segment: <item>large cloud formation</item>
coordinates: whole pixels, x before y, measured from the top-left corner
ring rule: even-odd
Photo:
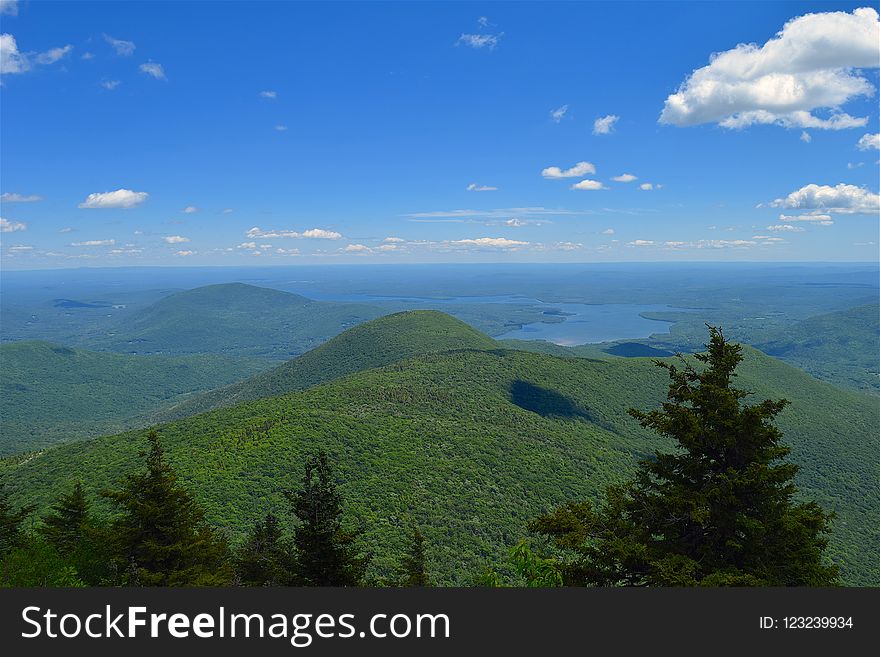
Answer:
[[[865,126],[867,119],[850,116],[839,109],[846,102],[856,97],[873,95],[875,88],[857,69],[880,68],[880,18],[876,9],[865,7],[851,12],[834,12],[807,14],[790,20],[777,35],[762,46],[755,44],[741,44],[732,49],[712,56],[709,65],[696,70],[666,102],[660,117],[660,123],[682,126],[713,123],[729,128],[740,128],[755,124],[776,124],[791,128],[840,129]],[[830,109],[830,115],[824,118],[812,114],[817,109]]]
[[[820,210],[833,213],[850,214],[854,213],[873,214],[880,212],[880,195],[873,193],[866,189],[853,185],[841,183],[835,186],[811,184],[806,185],[782,198],[777,199],[770,203],[772,207]]]

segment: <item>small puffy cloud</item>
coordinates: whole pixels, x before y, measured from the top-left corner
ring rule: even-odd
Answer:
[[[606,235],[614,235],[616,231],[612,228],[608,228],[604,230],[603,230],[601,234]]]
[[[0,0],[0,15],[7,15],[14,16],[18,15],[18,0]]]
[[[195,252],[191,250],[178,250],[175,254],[175,256],[184,257],[192,256]]]
[[[230,214],[234,212],[234,209],[232,208],[224,208],[222,211],[223,214]]]
[[[386,243],[403,243],[405,240],[401,238],[392,236],[391,236],[384,238],[383,242]]]
[[[574,190],[591,191],[608,189],[601,181],[585,179],[577,183],[571,185],[570,189]]]
[[[863,167],[865,164],[864,162],[860,162],[856,163],[848,162],[847,165],[847,169],[851,170],[854,169]]]
[[[568,111],[569,107],[568,103],[550,111],[550,117],[555,123],[559,123],[564,117]]]
[[[246,235],[250,238],[271,238],[318,239],[337,240],[343,237],[341,233],[334,231],[316,228],[311,229],[301,232],[286,230],[273,230],[265,231],[256,226],[247,231]]]
[[[77,206],[80,208],[87,208],[92,209],[99,208],[128,209],[136,207],[145,201],[149,195],[147,192],[138,192],[126,189],[119,189],[114,191],[89,194],[85,200]]]
[[[73,50],[73,46],[69,45],[62,47],[54,48],[42,53],[36,54],[35,59],[36,63],[43,65],[48,65],[56,62],[68,55]]]
[[[92,60],[96,57],[93,53],[89,52],[85,52],[81,57],[81,59],[86,60]]]
[[[31,245],[15,245],[8,248],[7,251],[13,253],[20,253],[33,251],[34,247]]]
[[[637,176],[627,173],[625,173],[618,176],[615,176],[611,179],[616,182],[628,183],[637,180]]]
[[[113,246],[116,244],[115,239],[103,239],[99,240],[91,240],[80,242],[76,242],[71,244],[71,246],[78,247],[84,247],[107,246]]]
[[[800,136],[800,140],[806,143],[810,143],[812,141],[812,137],[808,132],[804,131],[803,130]]]
[[[776,224],[765,227],[767,230],[775,232],[801,232],[805,229],[789,224]]]
[[[619,121],[619,116],[613,115],[606,115],[606,116],[598,118],[594,121],[593,128],[593,134],[598,135],[605,135],[611,133],[615,125]]]
[[[71,227],[62,227],[58,232],[64,234],[62,233],[67,233],[74,232],[75,229]]]
[[[136,46],[134,42],[114,38],[105,33],[103,36],[106,42],[112,46],[118,56],[130,56],[134,53]]]
[[[110,90],[114,90],[122,82],[118,80],[104,80],[99,84],[105,89]]]
[[[195,206],[190,205],[183,208],[182,212],[187,214],[191,214],[199,212],[199,208]]]
[[[5,218],[0,218],[0,232],[7,233],[23,231],[27,229],[27,224],[13,220],[9,220]]]
[[[873,214],[880,211],[880,195],[863,188],[852,185],[842,183],[835,186],[811,184],[806,185],[783,198],[776,199],[769,204],[773,207],[822,210],[832,213],[856,213]]]
[[[645,191],[650,191],[654,189],[654,185],[651,183],[643,183],[639,185],[639,189]]]
[[[258,248],[256,242],[250,241],[252,242],[243,242],[239,244],[236,248],[241,249],[254,249]]]
[[[278,124],[274,126],[274,129],[279,132],[283,132],[288,130],[287,126],[282,124]]]
[[[178,235],[173,235],[171,236],[166,236],[161,239],[167,244],[178,244],[183,243],[190,242],[190,238]]]
[[[586,161],[582,161],[569,168],[564,170],[559,167],[555,166],[548,167],[542,170],[541,175],[547,179],[559,179],[576,177],[580,177],[596,173],[596,167],[591,163]]]
[[[790,215],[780,214],[779,219],[779,223],[804,222],[809,222],[821,225],[833,225],[833,220],[831,216],[827,214],[811,213],[812,214],[798,215]]]
[[[343,252],[354,253],[368,253],[372,250],[368,246],[361,244],[350,244],[343,248]]]
[[[480,16],[477,21],[480,26],[486,28],[484,27],[489,27],[491,24],[487,16]]]
[[[654,245],[654,240],[648,240],[638,239],[627,243],[628,246],[634,246],[639,247],[646,246],[650,246]]]
[[[853,98],[872,95],[875,87],[861,74],[861,70],[880,66],[880,23],[876,9],[865,7],[851,12],[830,12],[806,14],[789,20],[778,34],[761,46],[754,44],[739,44],[735,48],[712,56],[708,65],[693,72],[673,95],[667,98],[660,117],[661,123],[679,126],[715,123],[728,128],[741,128],[754,124],[775,124],[790,128],[841,129],[865,125],[867,118],[855,118],[838,110],[844,103]],[[819,118],[811,112],[818,109],[831,109],[829,118]]]
[[[42,201],[43,197],[36,195],[24,195],[17,193],[5,192],[7,193],[0,194],[0,202],[5,203],[28,203]]]
[[[499,41],[504,33],[494,34],[472,34],[462,33],[456,43],[456,45],[464,45],[476,49],[481,49],[486,48],[493,51],[497,46]]]
[[[277,98],[277,92],[273,90],[264,90],[259,93],[260,97],[273,100]]]
[[[859,140],[856,147],[860,150],[865,151],[873,149],[876,150],[880,150],[880,133],[873,134],[864,134]]]
[[[138,67],[140,71],[156,79],[161,80],[167,79],[165,73],[163,66],[161,64],[153,62],[145,62]]]
[[[456,245],[473,246],[505,249],[527,246],[529,242],[507,239],[502,237],[483,237],[481,238],[454,240],[449,243]]]
[[[479,185],[475,183],[470,183],[466,188],[467,191],[478,192],[482,192],[497,191],[499,187],[493,186],[483,185]]]

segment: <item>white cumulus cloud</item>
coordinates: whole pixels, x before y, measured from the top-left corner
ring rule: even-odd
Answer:
[[[199,207],[190,205],[183,208],[182,212],[187,214],[191,214],[199,212]]]
[[[138,67],[140,71],[156,79],[162,80],[166,79],[165,71],[161,64],[154,62],[145,62]]]
[[[0,232],[7,233],[23,231],[27,229],[27,224],[13,220],[9,220],[5,218],[0,218]]]
[[[494,186],[484,185],[479,185],[475,183],[471,183],[466,187],[466,191],[479,192],[498,191],[498,187]]]
[[[267,99],[273,99],[273,100],[277,98],[277,92],[273,90],[264,90],[259,93],[260,96]]]
[[[544,178],[551,179],[561,179],[566,178],[579,177],[596,173],[596,167],[591,163],[586,161],[582,161],[569,168],[564,170],[559,167],[555,166],[548,167],[542,170],[541,174]]]
[[[865,151],[873,149],[876,150],[880,150],[880,133],[873,134],[864,134],[859,140],[857,144],[857,149]]]
[[[102,208],[125,209],[133,208],[141,204],[148,198],[149,194],[145,192],[138,192],[126,189],[119,189],[114,191],[89,194],[85,200],[77,206],[80,208]]]
[[[302,232],[287,230],[271,230],[265,231],[258,227],[253,227],[247,231],[246,235],[250,238],[285,238],[304,239],[302,238],[337,240],[343,237],[341,233],[334,231],[316,228],[309,229]]]
[[[863,188],[853,185],[841,183],[835,186],[811,184],[806,185],[782,198],[772,201],[770,205],[774,207],[823,210],[832,213],[855,213],[872,214],[880,212],[880,195]]]
[[[456,245],[496,248],[514,248],[523,246],[527,246],[530,242],[521,241],[500,237],[481,237],[483,238],[464,239],[451,241],[450,243]]]
[[[115,239],[101,239],[99,240],[91,240],[80,242],[76,242],[71,244],[71,246],[80,247],[107,246],[112,246],[116,244]]]
[[[612,179],[613,181],[627,183],[637,180],[637,176],[627,173],[625,173],[618,176],[614,176]]]
[[[189,242],[190,238],[178,235],[173,235],[171,236],[166,236],[162,238],[165,243],[170,244],[176,244]]]
[[[573,190],[591,191],[608,189],[601,181],[585,179],[574,184],[569,188]]]
[[[806,14],[789,20],[776,36],[761,46],[754,44],[740,44],[730,50],[713,55],[708,65],[694,71],[674,94],[667,98],[660,117],[660,123],[682,126],[713,123],[730,128],[741,128],[754,124],[776,124],[792,128],[840,129],[864,126],[868,119],[852,117],[838,109],[850,99],[874,94],[874,86],[860,73],[860,69],[880,67],[880,21],[876,10],[866,6],[849,13],[842,11]],[[820,108],[830,110],[830,116],[823,118],[812,113]]]
[[[120,39],[116,39],[105,33],[103,36],[106,42],[111,45],[117,54],[121,56],[132,56],[136,48],[135,42]]]
[[[17,193],[5,192],[7,193],[0,194],[0,202],[5,203],[26,203],[42,201],[43,197],[36,195],[24,195]]]
[[[568,103],[550,111],[550,117],[555,123],[559,123],[564,117],[568,111],[569,107]]]
[[[456,43],[456,45],[465,45],[475,49],[480,49],[487,48],[493,51],[497,46],[499,41],[504,33],[494,34],[472,34],[462,33]]]
[[[598,135],[605,135],[612,132],[615,124],[619,121],[619,116],[613,115],[609,115],[595,119],[593,126],[593,134]]]

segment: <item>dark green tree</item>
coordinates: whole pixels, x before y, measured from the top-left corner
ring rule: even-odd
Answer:
[[[166,459],[157,433],[151,430],[148,435],[149,449],[146,455],[146,471],[128,474],[119,490],[103,493],[120,507],[122,513],[111,525],[110,530],[115,541],[123,582],[129,585],[160,586],[211,586],[226,584],[231,579],[226,542],[204,520],[204,513],[177,479]]]
[[[43,519],[43,525],[39,530],[49,543],[53,545],[61,554],[68,554],[83,542],[90,523],[89,512],[89,504],[84,492],[81,482],[78,481],[70,493],[62,496],[52,507],[52,512]]]
[[[342,512],[342,499],[336,488],[326,453],[322,452],[317,457],[308,457],[301,489],[287,493],[294,514],[300,521],[294,530],[293,541],[294,545],[293,584],[304,586],[357,586],[363,582],[369,557],[359,555],[356,544],[361,533],[344,529],[341,522]]]
[[[401,586],[408,587],[424,587],[431,586],[430,580],[427,571],[425,548],[424,544],[425,540],[424,536],[419,528],[415,527],[412,534],[412,539],[407,553],[401,563],[402,575]]]
[[[838,569],[823,560],[831,518],[814,502],[794,503],[796,466],[783,460],[790,452],[773,420],[789,402],[765,400],[749,406],[744,400],[750,393],[732,386],[736,367],[743,359],[741,345],[726,342],[721,330],[711,326],[707,352],[694,355],[704,366],[699,372],[682,357],[682,366],[656,361],[670,376],[668,396],[660,411],[629,411],[642,425],[674,440],[678,449],[641,462],[632,482],[608,489],[605,503],[596,508],[589,502],[570,504],[532,522],[532,529],[551,538],[572,556],[563,566],[563,580],[569,585],[708,585],[821,586],[838,584]]]
[[[264,518],[255,523],[245,543],[238,551],[235,561],[235,573],[237,582],[245,586],[279,586],[288,584],[291,579],[291,548],[283,538],[279,519],[269,511]]]
[[[24,537],[21,525],[27,516],[34,510],[33,506],[23,507],[15,512],[4,489],[0,486],[0,556],[7,553],[20,544]]]

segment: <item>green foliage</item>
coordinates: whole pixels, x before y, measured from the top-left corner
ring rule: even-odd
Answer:
[[[22,342],[0,346],[3,374],[0,392],[0,418],[3,428],[0,444],[0,455],[44,448],[57,443],[141,427],[152,423],[152,415],[158,410],[172,406],[191,394],[241,379],[264,368],[265,362],[211,355],[199,355],[175,358],[160,355],[147,357],[85,351],[42,342]]]
[[[8,496],[4,488],[0,486],[0,557],[8,553],[20,544],[22,536],[22,524],[29,514],[34,510],[34,506],[26,506],[14,511]]]
[[[181,485],[167,462],[157,432],[151,431],[147,436],[150,447],[146,459],[147,471],[129,474],[119,490],[106,492],[105,496],[115,502],[124,512],[111,524],[111,535],[116,542],[118,553],[129,569],[125,584],[153,586],[201,586],[222,585],[228,581],[226,543],[203,520],[203,512]]]
[[[293,533],[294,556],[291,583],[302,586],[357,586],[363,582],[369,558],[358,555],[357,544],[360,533],[342,528],[342,501],[336,487],[326,453],[322,452],[318,456],[307,459],[301,489],[287,493],[293,513],[300,520]]]
[[[280,586],[291,582],[292,557],[292,548],[282,535],[282,530],[279,519],[269,511],[264,518],[256,522],[235,557],[235,582],[245,586]]]
[[[462,348],[491,349],[497,345],[492,339],[453,317],[436,311],[420,310],[394,314],[366,322],[348,330],[312,351],[270,370],[245,380],[195,397],[161,414],[164,420],[177,419],[217,408],[303,389],[353,373],[384,366],[417,356]]]
[[[53,545],[61,553],[68,553],[75,549],[83,540],[89,524],[89,507],[81,481],[77,481],[72,491],[64,495],[52,506],[50,515],[44,518],[41,532],[49,543]]]
[[[425,539],[423,534],[419,528],[415,527],[412,533],[412,540],[408,551],[404,557],[401,564],[402,575],[401,580],[401,586],[408,587],[426,587],[431,585],[430,579],[427,572],[427,560],[425,550]]]
[[[514,578],[509,582],[495,568],[490,568],[478,581],[478,585],[490,587],[523,586],[530,588],[547,588],[560,587],[564,585],[563,574],[563,568],[556,559],[542,557],[536,554],[526,541],[522,540],[509,550],[508,558],[513,570]]]
[[[594,510],[590,503],[570,504],[533,522],[532,529],[555,539],[558,546],[575,554],[563,567],[566,583],[597,586],[634,585],[692,586],[699,585],[827,586],[838,583],[838,568],[822,561],[832,518],[813,502],[794,504],[796,464],[780,461],[792,451],[781,443],[782,434],[773,421],[789,402],[765,400],[753,405],[742,403],[749,394],[730,383],[742,358],[742,346],[726,342],[721,331],[711,326],[708,351],[694,356],[708,367],[699,372],[685,360],[683,367],[658,361],[671,378],[667,400],[660,411],[629,411],[642,426],[675,440],[676,452],[656,452],[652,459],[642,460],[632,482],[608,488],[606,502]]]
[[[237,283],[206,286],[175,293],[120,321],[109,335],[90,338],[86,345],[90,348],[140,354],[169,354],[174,355],[211,353],[229,356],[269,358],[278,361],[305,352],[345,329],[383,314],[381,309],[366,305],[314,301],[298,295],[277,290]]]
[[[291,469],[304,467],[307,456],[325,449],[340,478],[339,491],[346,498],[344,524],[364,527],[364,546],[373,554],[368,577],[396,582],[401,555],[408,551],[410,523],[418,523],[430,548],[431,577],[437,585],[470,584],[488,562],[505,562],[507,548],[525,534],[527,521],[573,499],[600,501],[608,485],[621,484],[632,476],[637,460],[674,447],[674,441],[644,429],[625,412],[628,407],[651,408],[664,400],[666,385],[649,359],[608,357],[604,360],[553,356],[500,349],[476,349],[432,354],[358,373],[278,397],[249,401],[162,426],[163,443],[174,468],[213,526],[228,529],[232,543],[240,544],[255,523],[270,511],[281,517],[287,504],[280,490],[291,485]],[[833,387],[746,346],[738,380],[758,398],[788,398],[791,402],[777,422],[793,450],[788,460],[800,466],[795,478],[799,500],[813,500],[837,514],[827,552],[848,584],[880,584],[880,485],[875,468],[880,459],[880,410],[872,398]],[[141,467],[137,452],[144,433],[135,432],[64,445],[41,453],[0,460],[0,473],[16,505],[35,504],[43,512],[80,477],[88,495],[113,485],[121,475]],[[107,518],[114,509],[96,502],[95,513]],[[335,358],[357,357],[340,351]],[[522,391],[544,391],[533,397]]]

